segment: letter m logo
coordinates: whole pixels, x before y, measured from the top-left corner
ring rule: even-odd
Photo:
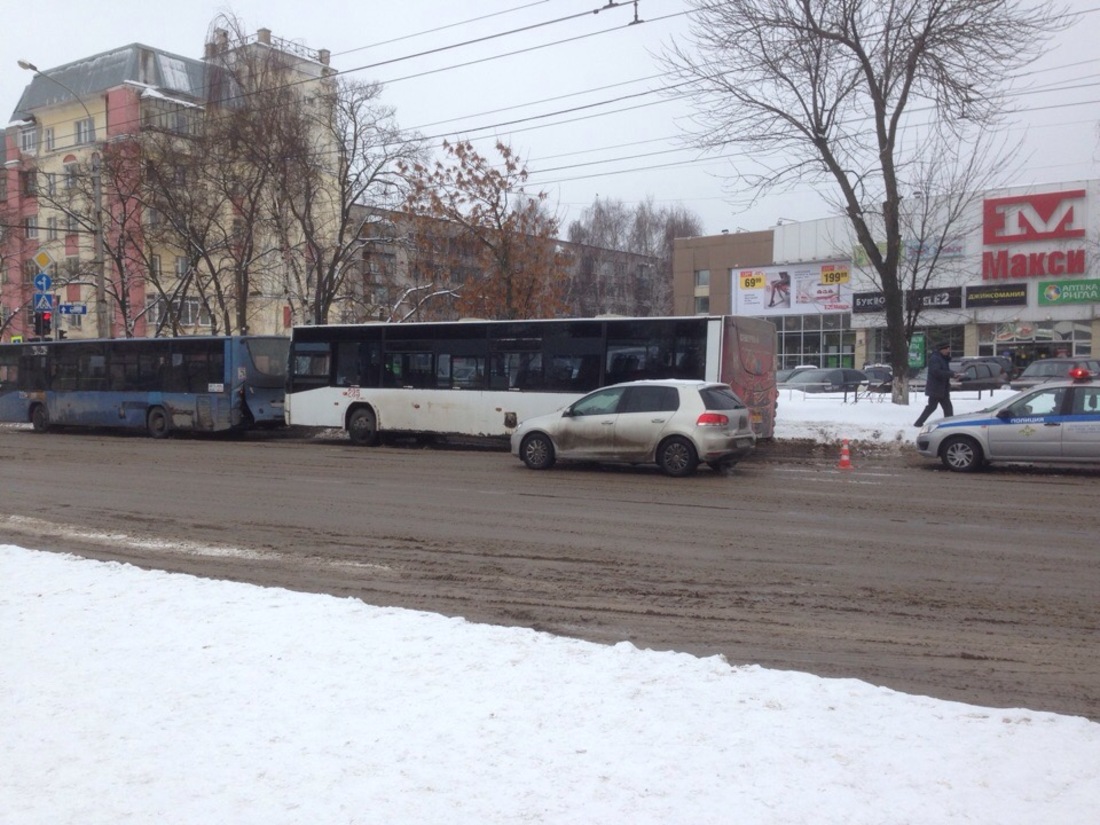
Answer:
[[[991,199],[985,200],[983,210],[983,240],[985,245],[992,245],[1076,238],[1085,236],[1085,190],[1069,191]]]

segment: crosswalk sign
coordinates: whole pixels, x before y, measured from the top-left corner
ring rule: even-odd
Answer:
[[[33,306],[35,312],[48,311],[52,310],[53,306],[53,294],[36,293],[34,297],[34,302]]]

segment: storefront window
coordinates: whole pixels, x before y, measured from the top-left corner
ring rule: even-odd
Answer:
[[[850,329],[850,315],[843,313],[831,313],[796,316],[784,316],[775,320],[779,329],[779,356],[777,360],[780,367],[784,368],[807,364],[817,366],[835,366],[854,367],[855,332]]]
[[[1011,355],[1019,369],[1034,360],[1049,357],[1078,356],[1089,356],[1093,353],[1090,322],[1082,320],[1060,321],[1015,321],[991,324],[979,324],[979,355]]]

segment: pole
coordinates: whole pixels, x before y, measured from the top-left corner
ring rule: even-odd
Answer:
[[[110,338],[109,319],[106,301],[106,258],[104,252],[104,231],[102,215],[101,156],[99,152],[94,150],[91,163],[93,191],[93,260],[96,294],[96,315],[97,337],[102,338]],[[95,120],[82,98],[63,82],[41,71],[34,64],[21,59],[17,61],[19,67],[56,84],[73,96],[83,109],[94,130]]]

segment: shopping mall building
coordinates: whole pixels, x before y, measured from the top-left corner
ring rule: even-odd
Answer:
[[[955,353],[969,355],[1010,354],[1020,366],[1038,358],[1062,355],[1090,355],[1100,334],[1100,179],[990,191],[973,201],[971,214],[956,224],[961,229],[938,247],[938,267],[925,288],[910,296],[923,304],[917,325],[927,341],[949,339]],[[824,366],[852,366],[889,361],[881,294],[845,218],[831,218],[798,223],[787,222],[768,230],[677,239],[673,253],[675,314],[732,314],[762,317],[775,322],[779,335],[779,368],[806,363]],[[908,243],[907,254],[915,253],[915,242]]]

